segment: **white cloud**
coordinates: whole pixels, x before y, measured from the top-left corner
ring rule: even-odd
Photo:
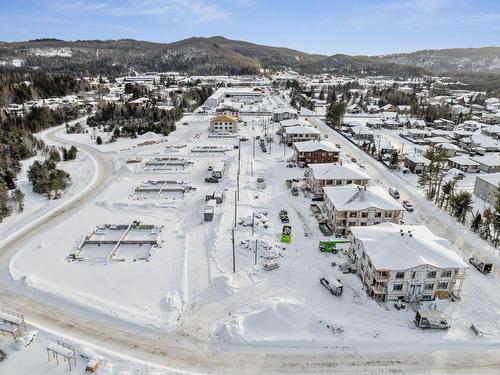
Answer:
[[[89,1],[73,0],[62,0],[56,5],[58,10],[64,12],[82,12],[106,15],[115,17],[132,16],[151,16],[168,17],[172,20],[186,22],[204,22],[218,20],[228,17],[230,13],[219,3],[208,0],[124,0],[115,2],[109,0],[105,1],[87,0]]]

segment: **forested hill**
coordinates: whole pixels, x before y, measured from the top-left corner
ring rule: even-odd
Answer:
[[[45,71],[83,76],[100,74],[107,75],[129,74],[134,72],[161,71],[178,71],[196,74],[236,74],[255,73],[264,68],[276,69],[289,68],[308,73],[327,71],[342,74],[388,74],[392,72],[403,75],[422,75],[424,71],[415,67],[401,66],[375,57],[339,55],[329,56],[310,54],[287,48],[266,46],[242,41],[230,40],[219,36],[208,38],[191,38],[172,43],[156,43],[132,40],[90,41],[64,41],[52,39],[44,39],[31,41],[0,44],[0,61],[22,63],[24,67],[39,67]]]
[[[338,54],[331,56],[307,53],[287,48],[267,46],[215,36],[208,38],[191,38],[171,43],[157,43],[127,39],[119,40],[107,40],[65,41],[53,39],[42,39],[24,42],[0,43],[0,72],[2,76],[11,71],[31,70],[35,68],[48,73],[67,74],[74,77],[102,75],[114,76],[155,71],[177,71],[192,74],[241,74],[258,73],[262,68],[275,69],[289,68],[304,73],[317,73],[326,72],[351,75],[387,75],[397,77],[411,77],[427,75],[451,75],[480,86],[484,84],[496,85],[500,76],[500,47],[430,50],[400,54],[373,56],[353,56]]]

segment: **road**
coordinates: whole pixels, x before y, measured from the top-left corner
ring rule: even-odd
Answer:
[[[480,239],[475,236],[467,229],[460,224],[455,219],[445,212],[439,209],[430,201],[424,198],[410,185],[400,177],[390,171],[380,163],[362,151],[320,120],[312,119],[311,120],[323,134],[328,134],[329,140],[342,146],[342,153],[355,155],[357,162],[365,167],[365,171],[372,179],[376,184],[386,188],[393,187],[397,188],[401,195],[401,200],[409,200],[415,208],[415,212],[422,218],[418,222],[427,226],[436,234],[448,239],[455,247],[461,251],[464,257],[468,257],[474,252],[481,251],[490,258],[493,258],[496,263],[497,273],[500,267],[499,252]],[[482,246],[478,246],[478,241],[482,242]]]
[[[500,349],[480,344],[474,346],[461,344],[417,346],[400,346],[396,349],[392,344],[358,344],[327,347],[312,343],[298,343],[294,347],[278,346],[261,346],[218,343],[195,332],[198,327],[189,325],[189,310],[183,320],[186,324],[180,324],[178,329],[168,333],[158,334],[147,329],[125,325],[96,315],[90,319],[88,313],[80,315],[77,308],[62,301],[51,305],[38,294],[32,293],[26,288],[19,288],[9,278],[8,261],[18,248],[41,232],[56,225],[79,210],[81,206],[87,204],[103,190],[112,178],[111,155],[101,153],[90,146],[75,144],[79,149],[87,153],[96,163],[96,176],[82,194],[56,208],[53,212],[33,222],[2,242],[0,257],[1,266],[0,302],[25,314],[29,322],[67,336],[162,366],[166,369],[177,369],[202,373],[232,374],[237,372],[241,374],[260,373],[330,373],[335,372],[352,374],[380,372],[419,373],[434,371],[441,373],[453,373],[458,369],[466,374],[493,373],[500,365]],[[404,187],[399,179],[386,171],[383,167],[370,158],[363,155],[346,141],[338,138],[344,149],[354,153],[366,166],[370,166],[370,172],[378,182],[390,184],[399,188],[403,194],[412,197],[414,193]],[[455,243],[459,242],[453,230],[440,222],[434,211],[413,199],[417,208],[429,213],[428,225],[441,227],[439,234],[448,233]],[[58,138],[56,134],[59,128],[55,128],[46,135],[49,140],[69,145],[73,143]],[[320,130],[334,137],[333,130],[318,122]],[[196,253],[190,258],[203,255]],[[258,286],[253,292],[258,294]]]

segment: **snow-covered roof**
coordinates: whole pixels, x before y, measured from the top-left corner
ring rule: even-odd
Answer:
[[[389,211],[403,211],[404,209],[398,201],[391,197],[385,189],[379,186],[373,186],[363,187],[355,185],[345,185],[347,186],[329,187],[324,187],[323,189],[324,193],[338,211],[359,211],[371,208],[376,208]]]
[[[310,126],[298,125],[294,126],[292,126],[285,128],[285,133],[290,134],[320,134],[320,132],[316,129]]]
[[[457,146],[453,144],[448,142],[443,142],[445,143],[439,143],[434,146],[438,147],[441,147],[446,150],[457,150],[461,149]]]
[[[280,125],[284,128],[289,127],[301,125],[299,126],[307,126],[311,127],[312,125],[308,121],[301,119],[287,119],[289,120],[284,120],[280,121]]]
[[[423,163],[425,165],[429,165],[430,163],[430,161],[428,159],[421,155],[416,154],[414,155],[406,155],[405,158],[417,164],[419,163]]]
[[[370,178],[367,174],[360,170],[354,167],[352,167],[348,164],[344,165],[329,163],[319,163],[310,165],[309,167],[312,172],[315,179],[328,180],[370,180]]]
[[[315,141],[314,140],[310,141],[300,142],[294,143],[294,147],[300,152],[313,152],[319,150],[323,150],[327,152],[340,152],[340,150],[332,144],[328,142],[322,141]]]
[[[459,165],[474,166],[478,166],[479,164],[466,157],[462,156],[458,156],[450,158],[448,160],[454,163]]]
[[[477,175],[476,178],[479,179],[480,179],[494,186],[499,186],[500,184],[500,172],[498,173],[485,174]]]
[[[480,164],[488,166],[500,166],[500,158],[496,155],[482,155],[484,156],[479,156],[473,157],[470,159]]]
[[[452,246],[448,240],[437,236],[429,230],[426,226],[420,225],[400,225],[387,222],[376,225],[363,227],[350,227],[352,234],[357,240],[362,242],[365,251],[375,268],[379,270],[405,270],[424,265],[430,265],[436,267],[445,269],[454,268],[468,268],[468,266],[454,250]],[[409,233],[411,230],[411,237]]]

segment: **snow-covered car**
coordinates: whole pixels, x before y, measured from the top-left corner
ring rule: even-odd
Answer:
[[[404,200],[402,203],[403,207],[409,212],[413,212],[414,211],[414,207],[413,206],[408,200]]]
[[[279,264],[276,262],[267,262],[266,264],[265,262],[264,268],[266,271],[270,271],[279,268]]]
[[[393,198],[398,199],[400,198],[400,194],[398,190],[395,188],[390,187],[388,191],[389,191],[389,193]]]

